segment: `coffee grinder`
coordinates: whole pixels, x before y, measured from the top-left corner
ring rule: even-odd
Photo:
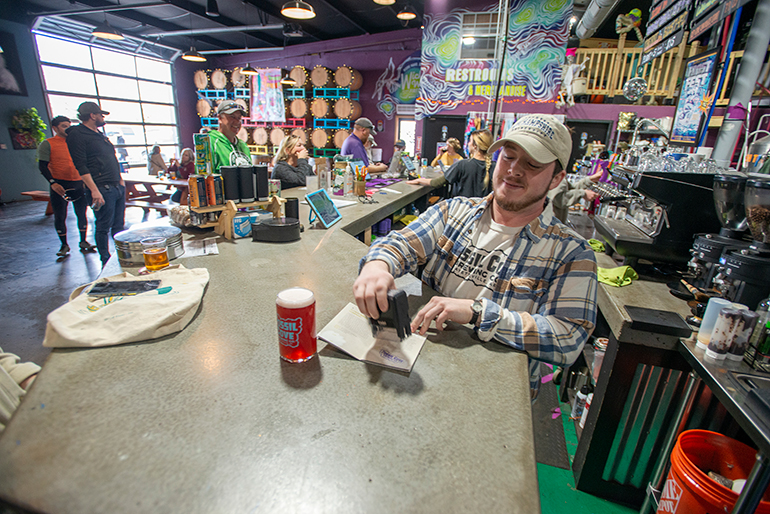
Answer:
[[[770,177],[766,175],[753,175],[746,182],[744,199],[746,219],[753,241],[747,248],[725,250],[723,262],[719,267],[719,272],[714,278],[714,283],[724,296],[734,302],[741,303],[753,309],[763,299],[770,295]]]
[[[713,282],[726,251],[747,249],[751,243],[744,239],[747,223],[744,205],[745,189],[747,179],[746,175],[732,174],[716,174],[713,179],[713,198],[718,220],[722,226],[718,234],[698,234],[690,251],[692,258],[688,263],[690,282],[697,287],[709,289],[713,286]]]

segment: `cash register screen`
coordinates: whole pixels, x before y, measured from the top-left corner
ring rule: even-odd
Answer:
[[[320,189],[305,196],[305,198],[312,210],[318,217],[325,228],[329,228],[341,219],[342,216],[337,208],[329,197],[324,189]]]

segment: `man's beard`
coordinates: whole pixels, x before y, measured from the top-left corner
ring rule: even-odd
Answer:
[[[96,120],[96,126],[98,127],[102,127],[106,125],[106,121],[104,120]]]
[[[533,196],[527,196],[517,201],[511,201],[507,200],[500,194],[496,191],[494,195],[494,202],[503,210],[511,212],[518,212],[527,208],[538,202],[543,202],[549,190],[545,189],[541,194],[537,194]]]

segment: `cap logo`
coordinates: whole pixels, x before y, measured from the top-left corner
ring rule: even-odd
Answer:
[[[517,131],[534,133],[533,134],[546,137],[549,139],[553,140],[555,136],[555,132],[549,123],[537,117],[530,116],[519,121],[515,124],[514,129]]]

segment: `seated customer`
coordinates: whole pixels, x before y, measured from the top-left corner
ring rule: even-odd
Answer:
[[[421,178],[407,181],[408,184],[419,185],[429,185],[435,188],[439,188],[446,184],[451,184],[450,197],[462,196],[470,198],[484,196],[489,192],[491,180],[490,173],[492,169],[491,157],[487,151],[492,143],[492,136],[490,130],[472,132],[469,143],[469,147],[471,154],[471,158],[458,161],[443,175],[433,179]]]
[[[161,154],[160,147],[156,145],[153,147],[152,152],[148,160],[148,164],[149,174],[152,175],[157,176],[160,171],[166,172],[168,169]]]
[[[404,153],[406,144],[403,140],[399,139],[394,143],[394,152],[387,171],[392,176],[400,176],[405,175],[406,167],[401,158],[402,154]]]
[[[283,190],[295,187],[302,187],[306,185],[306,177],[314,175],[313,171],[308,162],[308,154],[307,149],[297,136],[293,135],[288,135],[280,143],[278,152],[274,159],[274,166],[271,177],[273,179],[277,179],[281,181],[281,189]]]
[[[372,148],[377,146],[373,135],[370,134],[367,140],[364,145],[369,160],[369,164],[367,168],[370,173],[381,173],[387,171],[388,165],[380,161],[375,162],[375,161],[372,157]]]
[[[462,152],[462,148],[459,141],[455,138],[450,138],[446,141],[446,145],[441,150],[440,154],[432,161],[431,166],[435,168],[440,166],[439,163],[443,163],[444,167],[448,168],[458,161],[463,159]]]
[[[180,162],[173,158],[168,169],[176,174],[176,178],[182,180],[187,180],[189,176],[195,173],[195,158],[193,150],[190,148],[185,148],[182,152]],[[188,190],[185,188],[177,188],[177,191],[172,195],[171,199],[173,202],[185,204],[187,195],[182,193]]]

